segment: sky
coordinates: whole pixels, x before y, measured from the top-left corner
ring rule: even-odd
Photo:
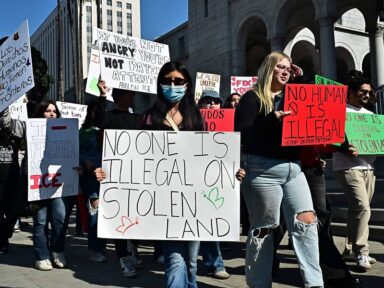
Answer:
[[[151,40],[166,33],[186,21],[188,16],[188,0],[141,0],[141,38]],[[28,19],[30,35],[41,25],[46,17],[50,14],[57,4],[57,0],[1,0],[0,33],[0,38],[11,35],[25,19]]]

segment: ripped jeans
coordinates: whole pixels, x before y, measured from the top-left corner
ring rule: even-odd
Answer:
[[[247,284],[252,288],[265,288],[272,287],[272,267],[274,248],[273,229],[279,227],[280,207],[282,207],[288,231],[291,237],[305,287],[323,286],[322,272],[319,263],[318,237],[317,230],[317,218],[310,225],[300,221],[296,218],[302,213],[314,211],[309,187],[298,163],[254,155],[242,154],[242,165],[247,173],[241,187],[249,213],[250,229],[247,240],[245,270]]]

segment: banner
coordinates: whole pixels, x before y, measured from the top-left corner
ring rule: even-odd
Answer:
[[[31,52],[28,25],[28,21],[25,21],[0,47],[0,113],[20,97],[34,87],[34,82],[33,73]]]
[[[205,126],[208,132],[209,131],[234,132],[234,121],[235,109],[200,109],[202,115],[205,122]]]
[[[164,64],[170,60],[169,53],[169,49],[167,45],[133,37],[123,35],[99,29],[97,29],[98,33],[98,40],[100,57],[101,73],[101,78],[106,81],[108,87],[117,88],[155,94],[157,93],[157,77],[160,69]]]
[[[339,143],[344,142],[347,91],[347,87],[338,85],[291,84],[287,84],[285,89],[284,104],[284,111],[292,111],[292,114],[283,118],[283,125],[282,146],[313,145],[322,144]]]
[[[384,115],[368,114],[351,112],[347,112],[346,121],[346,125],[345,129],[347,138],[349,143],[354,145],[358,149],[359,155],[375,155],[384,154]]]
[[[87,105],[77,104],[65,102],[56,101],[56,103],[61,114],[62,119],[63,118],[75,118],[79,119],[78,123],[80,128],[83,123],[84,123],[86,115],[87,115]]]
[[[98,219],[98,237],[116,239],[137,239],[239,241],[240,215],[239,207],[240,199],[240,183],[234,176],[240,166],[240,133],[208,132],[142,131],[126,130],[105,130],[103,145],[103,169],[106,173],[106,178],[101,184],[100,191]]]
[[[316,74],[315,77],[315,84],[326,85],[344,85],[340,83],[333,80],[329,79],[326,78]]]
[[[211,74],[207,73],[197,72],[196,78],[195,93],[195,99],[196,103],[198,102],[201,96],[203,90],[212,90],[216,91],[220,94],[220,78],[221,76],[217,74]]]
[[[249,90],[255,85],[257,81],[257,77],[255,76],[231,76],[231,94],[233,93],[237,93],[241,95],[242,95]]]
[[[28,151],[28,201],[34,201],[69,196],[78,194],[78,173],[72,168],[79,166],[79,144],[78,119],[29,119],[26,124]]]
[[[90,59],[90,61],[88,69],[87,80],[85,92],[98,97],[100,96],[100,92],[97,85],[100,77],[100,72],[101,68],[100,65],[100,61],[98,41],[98,35],[97,30],[98,29],[94,28],[92,34],[92,42],[93,44],[91,48]],[[107,100],[113,102],[112,93],[113,89],[109,87],[108,86]]]

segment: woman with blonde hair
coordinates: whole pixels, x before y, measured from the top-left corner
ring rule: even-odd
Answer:
[[[247,284],[251,287],[272,287],[272,266],[274,246],[273,229],[279,229],[280,212],[282,207],[288,231],[291,237],[305,287],[323,287],[323,280],[319,260],[317,228],[317,218],[314,212],[310,191],[305,177],[299,165],[299,147],[281,147],[282,127],[282,119],[290,115],[291,111],[283,111],[284,87],[292,75],[294,70],[290,57],[281,52],[271,52],[264,60],[258,72],[258,81],[254,89],[249,91],[243,95],[237,108],[235,116],[235,130],[241,132],[242,150],[242,164],[247,175],[243,181],[242,190],[249,213],[250,227],[247,243],[245,268]]]

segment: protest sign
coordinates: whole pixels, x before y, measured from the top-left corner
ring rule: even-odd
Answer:
[[[100,96],[100,92],[97,86],[100,76],[100,72],[101,68],[100,65],[100,61],[98,41],[98,36],[97,29],[93,29],[92,38],[92,42],[93,44],[91,48],[89,68],[88,69],[87,80],[85,92],[95,96]],[[107,96],[107,100],[113,102],[112,93],[113,89],[109,87],[108,90]]]
[[[79,146],[78,123],[78,119],[29,119],[26,123],[27,132],[28,156],[28,201],[34,201],[74,195],[78,194],[78,173],[72,168],[79,166]]]
[[[216,91],[220,94],[220,78],[221,76],[217,74],[213,74],[207,73],[197,72],[196,78],[195,93],[195,99],[196,103],[198,102],[201,96],[203,90],[212,90]]]
[[[282,146],[313,145],[343,142],[344,140],[347,91],[347,86],[333,85],[295,84],[288,84],[285,89],[284,102],[284,111],[290,111],[293,113],[283,118],[283,125]]]
[[[87,112],[87,105],[76,104],[72,103],[64,102],[57,101],[56,103],[61,114],[62,119],[63,118],[76,118],[78,119],[79,129],[84,122]]]
[[[384,154],[384,115],[367,114],[363,113],[347,112],[346,121],[345,131],[348,142],[356,147],[358,150],[359,155],[375,155]]]
[[[231,76],[231,93],[237,93],[241,95],[242,95],[249,90],[255,85],[257,81],[257,77],[255,76]]]
[[[34,87],[34,82],[33,73],[31,52],[28,25],[28,21],[25,21],[0,47],[0,112],[7,108],[11,104],[27,92]]]
[[[340,83],[333,80],[329,79],[326,78],[316,74],[315,77],[315,84],[326,85],[344,85]]]
[[[24,94],[23,96],[19,98],[8,107],[11,118],[13,119],[25,121],[28,119],[27,103],[28,101],[27,97]]]
[[[200,109],[202,115],[205,122],[205,126],[208,132],[209,131],[215,131],[230,132],[234,131],[234,119],[235,109]]]
[[[219,132],[198,132],[105,130],[103,145],[103,169],[106,173],[106,178],[101,184],[100,191],[98,219],[98,237],[117,239],[203,240],[239,241],[239,183],[234,176],[240,165],[240,134],[233,132],[229,133]]]
[[[100,58],[101,76],[106,82],[109,87],[155,94],[157,93],[157,77],[160,69],[164,64],[170,61],[168,45],[146,40],[98,29],[98,39]]]

